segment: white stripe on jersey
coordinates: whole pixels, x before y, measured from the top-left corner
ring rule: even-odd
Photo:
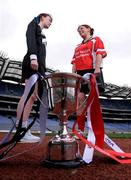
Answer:
[[[97,51],[95,52],[101,51],[102,52],[106,50],[104,49],[97,49]]]

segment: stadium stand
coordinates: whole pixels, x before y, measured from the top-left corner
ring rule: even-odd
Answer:
[[[24,86],[21,82],[21,70],[22,62],[18,61],[11,60],[7,58],[2,55],[0,55],[0,114],[12,114],[16,114],[16,110],[19,99],[22,94],[24,87]],[[101,104],[103,117],[104,121],[131,121],[131,88],[127,87],[120,87],[116,85],[112,84],[109,84],[105,83],[105,92],[101,94],[100,95],[100,102]],[[55,71],[47,67],[47,73],[51,73]],[[32,111],[32,115],[36,112]],[[51,117],[51,115],[49,112],[49,116]],[[35,108],[36,104],[34,104]]]

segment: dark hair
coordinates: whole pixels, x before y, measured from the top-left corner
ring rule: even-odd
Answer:
[[[53,19],[51,15],[47,13],[42,13],[38,15],[39,20],[39,22],[42,17],[47,17],[48,15],[51,19],[52,22],[53,20]]]
[[[80,27],[83,26],[88,29],[89,27],[90,31],[90,35],[93,35],[94,33],[94,29],[90,27],[90,26],[86,24],[81,24],[83,25],[79,25],[77,29],[78,31]]]

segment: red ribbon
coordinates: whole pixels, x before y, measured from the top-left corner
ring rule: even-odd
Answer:
[[[103,148],[104,142],[104,126],[101,110],[99,100],[98,90],[97,87],[95,77],[94,75],[90,75],[90,87],[91,85],[90,101],[92,98],[92,102],[90,108],[90,115],[92,128],[96,139],[96,145],[97,145],[102,148]],[[87,115],[88,117],[88,114]]]
[[[89,96],[87,102],[85,110],[83,112],[84,114],[87,110],[87,113],[89,108],[90,108],[90,117],[92,128],[93,129],[96,140],[96,144],[93,144],[83,137],[77,132],[75,128],[77,123],[77,120],[74,124],[72,129],[73,133],[81,139],[83,143],[87,144],[88,146],[92,147],[101,153],[108,156],[116,161],[120,163],[131,163],[131,153],[124,153],[113,151],[114,150],[103,149],[104,143],[104,125],[103,121],[102,114],[99,101],[98,88],[97,90],[95,77],[92,73],[90,76],[90,84],[91,88]],[[129,159],[124,159],[127,158]]]

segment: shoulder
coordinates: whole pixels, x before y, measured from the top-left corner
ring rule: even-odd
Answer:
[[[34,18],[28,25],[27,27],[28,29],[31,28],[35,28],[39,25],[35,22]]]
[[[34,19],[28,24],[28,26],[33,25],[37,25],[37,24]]]
[[[96,37],[91,38],[95,40],[95,42],[103,42],[101,38],[97,36],[94,36]]]
[[[41,33],[40,26],[33,20],[28,24],[26,32],[27,33],[25,34],[30,36],[32,34],[37,33],[35,32]]]
[[[75,49],[79,49],[77,48],[81,47],[82,43],[78,44],[77,44],[75,48]]]
[[[95,36],[91,39],[97,41],[101,41],[101,38],[97,36]]]
[[[75,46],[77,47],[81,46],[81,44],[83,43],[80,43]]]

